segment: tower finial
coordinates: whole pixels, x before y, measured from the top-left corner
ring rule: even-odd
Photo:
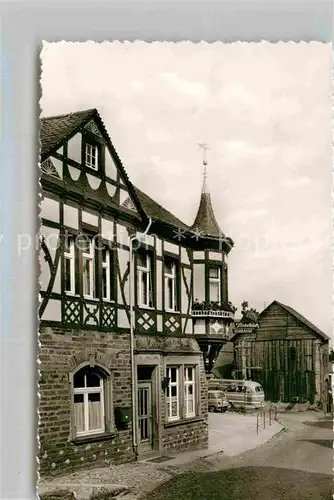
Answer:
[[[210,150],[210,149],[206,143],[201,143],[197,145],[203,150],[203,164],[204,168],[203,177],[204,175],[203,187],[202,192],[205,193],[207,192],[207,151]]]

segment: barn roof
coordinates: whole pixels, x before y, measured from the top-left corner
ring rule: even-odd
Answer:
[[[329,336],[323,332],[306,318],[301,314],[291,307],[282,303],[278,301],[274,301],[273,303],[276,303],[299,321],[305,325],[325,340],[330,340]],[[267,308],[259,314],[262,315]]]
[[[268,305],[259,315],[259,320],[263,314],[274,304],[276,304],[287,312],[304,325],[306,326],[319,336],[324,340],[330,340],[330,337],[322,331],[301,314],[291,307],[280,302],[275,300]],[[234,339],[240,335],[242,335],[242,332],[238,332],[237,329],[238,324],[242,325],[237,319],[234,323],[235,327],[233,338]]]

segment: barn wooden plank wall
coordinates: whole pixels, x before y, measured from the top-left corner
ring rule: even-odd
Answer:
[[[241,333],[234,340],[236,350],[236,361],[237,369],[241,370],[247,367],[259,367],[251,371],[251,378],[263,386],[267,400],[276,401],[290,402],[297,398],[301,402],[307,401],[314,403],[316,399],[322,399],[324,370],[323,366],[327,347],[326,343],[307,326],[302,323],[274,302],[259,318],[259,327],[255,333]]]

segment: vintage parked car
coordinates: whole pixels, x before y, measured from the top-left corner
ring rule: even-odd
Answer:
[[[224,392],[229,403],[232,407],[236,407],[248,409],[258,409],[264,407],[264,392],[262,386],[257,382],[249,380],[245,380],[209,379],[208,389],[210,393],[211,390],[220,390]]]
[[[208,408],[210,412],[214,412],[218,411],[223,412],[227,411],[230,406],[229,402],[225,394],[222,390],[210,390],[209,388],[208,393]]]

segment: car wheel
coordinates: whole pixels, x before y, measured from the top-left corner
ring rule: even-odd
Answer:
[[[209,412],[215,412],[215,407],[211,407],[213,406],[209,407]]]

